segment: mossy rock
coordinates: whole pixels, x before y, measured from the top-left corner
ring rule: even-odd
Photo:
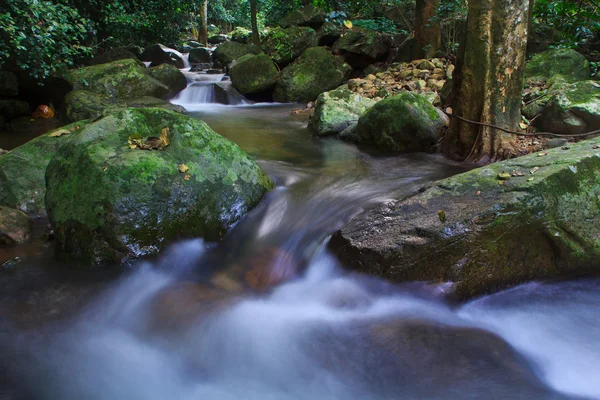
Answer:
[[[142,61],[140,61],[134,53],[126,48],[120,47],[109,50],[102,54],[95,57],[90,61],[90,65],[96,65],[103,64],[125,59],[131,59],[135,60],[140,67],[145,68],[145,66]]]
[[[80,121],[63,127],[36,138],[0,157],[0,205],[20,210],[32,216],[42,216],[46,214],[44,201],[45,195],[45,174],[46,168],[51,159],[59,148],[73,137],[79,134],[82,128],[86,125],[86,121]],[[63,132],[58,137],[56,132]]]
[[[321,46],[333,46],[336,41],[341,37],[341,28],[333,22],[325,22],[317,31],[317,35],[319,40],[318,44]]]
[[[294,26],[308,26],[314,29],[320,28],[326,22],[326,15],[324,11],[313,5],[308,5],[298,10],[296,10],[287,15],[280,23],[281,27],[286,28]]]
[[[276,63],[282,68],[289,64],[301,55],[307,49],[318,45],[318,38],[314,29],[307,27],[300,27],[294,26],[286,29],[282,28],[277,28],[270,30],[262,43],[262,47],[265,53],[269,54]]]
[[[30,238],[33,227],[33,222],[26,214],[19,210],[6,207],[0,206],[0,246],[5,245],[12,245],[24,242]]]
[[[255,162],[237,146],[214,132],[202,121],[179,114],[154,108],[130,109],[107,117],[86,127],[80,134],[60,148],[48,166],[46,174],[47,191],[46,202],[49,217],[56,235],[56,256],[72,265],[87,266],[118,264],[143,256],[155,253],[171,241],[187,237],[201,237],[211,241],[221,239],[229,228],[250,210],[274,184]],[[165,131],[170,145],[156,150],[146,150],[131,147],[132,136],[144,143],[149,137],[160,137]]]
[[[379,61],[383,61],[388,55],[393,45],[393,40],[390,35],[384,34],[369,30],[365,30],[353,29],[345,33],[335,44],[333,48],[334,52],[343,55],[347,62],[355,68],[364,68],[373,63]]]
[[[494,164],[436,182],[420,193],[406,199],[400,199],[359,216],[334,237],[332,246],[343,260],[363,272],[372,272],[395,281],[416,280],[420,281],[453,282],[455,297],[465,299],[496,291],[531,280],[565,277],[590,272],[597,272],[600,258],[600,227],[597,221],[600,216],[600,157],[597,149],[600,138],[569,145],[569,149],[553,149],[544,154],[534,154]],[[510,179],[500,180],[507,173]]]
[[[228,35],[222,34],[217,34],[210,36],[208,39],[208,43],[212,45],[219,45],[227,42],[230,41],[230,37]]]
[[[448,118],[438,109],[434,107],[426,97],[408,92],[404,92],[379,102],[369,110],[359,119],[354,140],[360,144],[372,145],[384,151],[403,152],[416,152],[420,151],[427,152],[434,150],[437,143],[441,137],[442,132],[448,122]]]
[[[305,51],[297,60],[282,71],[280,79],[276,86],[274,94],[274,99],[279,102],[308,102],[316,99],[321,93],[338,87],[348,76],[352,68],[340,58],[333,55],[324,47],[313,47]]]
[[[183,73],[176,67],[172,65],[168,64],[163,64],[158,66],[147,69],[146,72],[152,77],[169,88],[169,95],[173,95],[183,90],[187,87],[187,79]]]
[[[22,100],[14,99],[0,99],[0,115],[4,117],[6,121],[10,121],[16,118],[24,116],[31,116],[31,110],[28,103]]]
[[[213,58],[216,66],[226,67],[234,61],[240,58],[245,55],[250,54],[256,55],[261,53],[261,50],[257,47],[253,45],[244,44],[235,42],[226,42],[221,44],[214,50],[213,54]]]
[[[585,80],[590,78],[590,68],[589,63],[584,56],[572,49],[551,49],[535,55],[527,64],[525,68],[525,77],[527,82],[546,81],[556,75],[561,75],[572,81]]]
[[[122,98],[146,96],[163,97],[169,94],[170,90],[167,86],[152,77],[146,73],[145,69],[139,66],[136,60],[130,59],[116,61],[109,63],[69,70],[62,77],[72,85],[74,90],[87,90],[99,94],[105,95],[111,98]]]
[[[232,41],[244,44],[251,42],[252,38],[252,31],[248,29],[241,27],[236,27],[233,31],[229,33],[231,40]]]
[[[314,113],[309,123],[309,128],[318,136],[325,136],[338,134],[343,131],[358,120],[365,112],[377,103],[373,100],[362,96],[353,92],[345,85],[334,90],[320,94],[318,98]]]
[[[252,94],[264,92],[274,87],[277,82],[279,76],[279,72],[270,57],[265,54],[259,55],[247,55],[240,58],[230,70],[230,75],[232,84],[236,90],[242,94]]]
[[[16,97],[18,94],[18,81],[16,76],[14,73],[7,71],[0,71],[0,96],[7,97]]]
[[[155,44],[145,49],[141,54],[139,58],[144,61],[149,62],[151,67],[155,67],[164,64],[168,64],[176,66],[178,68],[184,68],[184,62],[180,53],[172,49],[161,44]]]
[[[209,49],[207,48],[197,48],[195,49],[191,49],[189,52],[189,59],[190,63],[201,63],[206,64],[211,63],[211,53]]]
[[[126,99],[125,103],[127,108],[159,108],[165,110],[172,111],[180,113],[185,113],[186,109],[182,106],[170,103],[169,101],[149,96],[140,97],[131,99]]]

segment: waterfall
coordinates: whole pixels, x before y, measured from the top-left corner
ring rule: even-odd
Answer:
[[[225,74],[216,74],[196,73],[186,72],[186,76],[188,80],[188,87],[170,101],[174,104],[180,105],[192,111],[195,105],[206,104],[238,105],[251,103],[234,89],[230,80],[226,79]]]

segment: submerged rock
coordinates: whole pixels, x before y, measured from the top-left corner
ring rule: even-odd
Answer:
[[[341,85],[351,71],[351,67],[340,58],[333,55],[324,47],[314,47],[305,51],[295,62],[284,69],[281,74],[281,77],[275,89],[274,95],[274,99],[279,102],[308,102],[316,99],[318,95],[324,92],[335,88]]]
[[[442,132],[448,122],[448,118],[438,109],[434,107],[426,97],[408,92],[404,92],[392,97],[380,101],[360,117],[355,133],[350,139],[359,144],[372,145],[382,150],[400,152],[422,151],[427,152],[432,151],[441,137]]]
[[[545,81],[556,75],[562,75],[573,81],[589,79],[590,75],[590,68],[589,63],[584,56],[572,49],[551,49],[535,55],[527,64],[525,68],[526,82]]]
[[[325,136],[338,134],[347,128],[353,123],[356,123],[361,116],[369,109],[375,105],[375,101],[361,96],[353,92],[345,85],[334,90],[320,94],[315,109],[314,113],[309,123],[309,128],[318,136]]]
[[[183,90],[187,87],[187,79],[183,73],[176,67],[172,65],[168,64],[163,64],[156,67],[149,68],[146,71],[149,75],[169,88],[171,96]]]
[[[252,54],[256,55],[261,53],[261,50],[257,47],[253,45],[249,45],[235,42],[226,42],[221,44],[214,50],[213,54],[213,58],[216,66],[227,67],[234,61],[248,54]]]
[[[134,258],[155,253],[169,241],[185,237],[202,237],[208,240],[217,240],[273,187],[273,182],[252,159],[235,145],[214,132],[202,121],[175,113],[156,109],[129,109],[120,113],[111,115],[89,126],[61,148],[49,164],[46,174],[47,189],[46,204],[57,242],[56,253],[59,259],[81,265],[99,265],[124,263]]]
[[[77,135],[85,125],[87,121],[81,121],[68,125],[38,137],[0,157],[0,206],[18,209],[30,215],[43,217],[46,213],[44,200],[45,196],[45,176],[46,168],[51,159],[59,148],[73,137]]]
[[[30,238],[33,226],[33,222],[26,214],[19,210],[0,206],[0,245],[12,245],[21,243]]]
[[[392,36],[369,30],[350,30],[343,35],[335,44],[333,48],[333,52],[342,54],[347,62],[355,68],[364,68],[375,62],[384,60],[391,50],[393,43]]]
[[[262,47],[265,52],[271,56],[273,60],[282,68],[294,61],[307,49],[318,45],[318,38],[316,32],[312,28],[306,27],[300,27],[294,26],[286,29],[280,28],[271,29],[265,38],[262,43]]]
[[[597,221],[600,216],[600,158],[598,154],[599,139],[572,144],[569,149],[555,149],[494,164],[436,182],[420,193],[406,199],[400,199],[360,215],[333,237],[332,246],[347,264],[363,272],[370,272],[395,281],[417,280],[453,282],[455,297],[464,299],[499,290],[530,280],[561,277],[597,270],[600,257],[600,228]]]
[[[253,94],[263,92],[274,87],[279,77],[279,71],[269,56],[262,54],[260,55],[246,55],[239,59],[230,71],[230,75],[233,87],[242,94]]]

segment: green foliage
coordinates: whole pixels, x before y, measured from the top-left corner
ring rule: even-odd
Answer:
[[[554,40],[558,35],[559,47],[575,47],[587,41],[592,38],[600,32],[600,16],[597,3],[592,0],[536,0],[533,12],[535,28],[538,32],[546,31],[546,33],[551,32]]]
[[[0,63],[13,61],[22,69],[28,71],[31,76],[40,80],[49,76],[52,72],[73,66],[79,57],[89,54],[91,49],[83,44],[85,38],[91,31],[90,24],[73,8],[48,1],[32,0],[12,0],[0,15]]]
[[[367,19],[369,20],[361,19],[352,21],[354,27],[357,27],[366,29],[385,33],[394,34],[398,33],[397,26],[395,22],[385,18],[380,17],[375,19]]]
[[[446,54],[456,54],[459,44],[461,32],[465,29],[468,9],[466,0],[442,0],[438,8],[435,19],[439,23],[442,34],[442,44]]]

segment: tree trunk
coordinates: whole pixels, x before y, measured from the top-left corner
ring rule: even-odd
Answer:
[[[467,34],[460,47],[456,67],[453,78],[453,88],[454,96],[453,113],[466,119],[497,126],[514,131],[518,131],[521,118],[520,110],[526,51],[529,0],[470,0],[467,23]],[[516,136],[491,128],[461,121],[451,117],[450,128],[443,142],[443,152],[454,159],[479,163],[487,163],[513,157],[520,152],[516,144]]]
[[[416,18],[415,23],[415,37],[416,43],[413,56],[415,59],[428,58],[434,57],[441,47],[441,32],[439,22],[432,18],[436,16],[440,0],[416,0],[416,5],[415,14]]]
[[[250,0],[251,12],[251,13],[252,35],[254,44],[259,47],[261,46],[257,20],[257,0]]]
[[[200,7],[200,17],[202,26],[200,28],[198,40],[201,43],[206,46],[208,46],[208,32],[207,9],[207,0],[202,0]]]

